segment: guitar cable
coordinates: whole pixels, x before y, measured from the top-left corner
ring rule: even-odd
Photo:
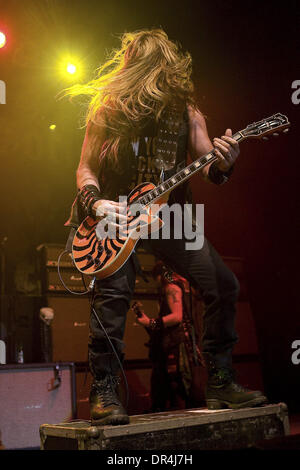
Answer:
[[[61,259],[63,255],[69,253],[69,251],[67,250],[65,250],[59,255],[58,260],[57,269],[59,278],[62,284],[66,290],[70,293],[74,295],[85,295],[89,293],[89,289],[87,288],[82,272],[81,275],[83,283],[83,284],[86,290],[83,292],[79,292],[73,291],[67,287],[67,286],[62,278],[60,271],[60,265]]]
[[[66,290],[70,293],[74,295],[86,295],[91,293],[90,302],[90,306],[91,310],[97,321],[104,333],[113,353],[118,361],[122,375],[124,380],[126,392],[126,408],[128,407],[129,399],[129,388],[128,383],[124,369],[122,363],[116,350],[108,334],[97,313],[94,307],[95,285],[96,278],[94,277],[90,283],[88,288],[87,288],[83,274],[81,272],[82,280],[83,284],[86,290],[83,292],[78,292],[70,290],[63,280],[60,271],[60,265],[61,259],[64,254],[69,253],[69,250],[65,250],[59,255],[58,260],[57,269],[59,278],[62,284]]]

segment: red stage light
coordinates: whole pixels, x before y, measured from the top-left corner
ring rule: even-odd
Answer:
[[[5,32],[4,34],[1,30],[0,33],[0,48],[3,48],[5,46],[6,42],[6,37]]]

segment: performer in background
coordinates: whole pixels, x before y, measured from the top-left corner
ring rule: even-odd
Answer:
[[[149,318],[144,312],[139,302],[134,304],[133,309],[137,315],[136,321],[146,329],[150,337],[149,346],[149,357],[152,362],[151,389],[152,412],[160,412],[169,409],[176,409],[184,404],[186,409],[201,405],[193,400],[192,396],[193,374],[195,367],[203,363],[201,354],[194,337],[190,318],[185,299],[185,292],[186,280],[166,267],[160,260],[155,266],[152,272],[153,277],[159,285],[159,297],[160,309],[157,319]]]
[[[126,203],[118,203],[118,196],[127,194],[139,181],[150,181],[157,185],[165,172],[167,178],[185,164],[188,151],[193,159],[206,154],[214,148],[219,160],[204,167],[202,173],[204,179],[217,185],[224,183],[229,179],[239,152],[238,142],[233,139],[231,130],[227,129],[224,135],[211,141],[208,135],[205,120],[193,99],[193,85],[191,79],[191,56],[187,53],[183,53],[177,44],[169,40],[166,33],[160,29],[123,34],[121,47],[110,60],[99,69],[97,77],[86,85],[78,85],[68,90],[69,95],[87,94],[90,98],[86,121],[86,131],[77,176],[78,195],[73,210],[78,206],[78,220],[74,211],[67,225],[77,226],[87,214],[98,219],[110,217],[110,226],[120,228],[127,220],[125,213]],[[238,338],[234,328],[235,306],[239,290],[237,279],[225,265],[216,251],[206,238],[201,249],[186,250],[186,237],[175,238],[173,228],[169,239],[150,239],[145,241],[154,254],[191,283],[195,288],[200,290],[205,306],[202,343],[209,376],[206,394],[207,405],[210,409],[228,407],[235,408],[252,406],[264,403],[266,399],[261,392],[247,390],[235,382],[232,366],[232,349]],[[96,317],[93,313],[90,322],[89,361],[94,380],[90,393],[91,419],[94,424],[125,424],[130,420],[116,393],[119,364]],[[96,281],[94,307],[122,362],[123,356],[123,339],[126,316],[135,285],[136,265],[136,256],[134,253],[119,270],[108,278]],[[157,136],[164,122],[173,114],[175,108],[178,122],[176,161],[172,163],[156,154]],[[182,204],[190,200],[188,187],[186,183],[171,193],[170,204],[175,201]]]

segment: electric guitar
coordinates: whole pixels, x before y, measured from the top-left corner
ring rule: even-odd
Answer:
[[[103,235],[99,235],[98,224],[103,228],[103,221],[96,220],[90,216],[86,217],[77,230],[73,240],[72,254],[75,265],[81,273],[94,276],[98,279],[104,279],[117,272],[130,256],[136,244],[140,238],[158,230],[163,226],[163,222],[157,215],[162,206],[166,204],[172,190],[183,183],[207,165],[218,159],[213,149],[212,151],[194,161],[165,181],[156,186],[149,182],[142,183],[133,189],[127,197],[127,224],[112,237]],[[279,113],[249,125],[244,129],[239,131],[232,136],[238,143],[248,138],[267,139],[270,134],[277,136],[279,131],[287,132],[290,125],[287,117]]]

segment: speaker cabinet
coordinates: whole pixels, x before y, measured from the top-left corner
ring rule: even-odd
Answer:
[[[54,318],[52,324],[52,361],[63,361],[82,362],[87,361],[88,353],[89,320],[90,314],[90,304],[88,298],[79,297],[57,296],[49,296],[47,299],[48,306],[54,310]]]
[[[74,418],[76,413],[75,380],[74,365],[62,363],[57,369],[57,364],[33,364],[10,366],[0,366],[0,431],[2,438],[2,444],[5,449],[38,448],[40,444],[39,427],[44,424],[67,422]]]
[[[52,323],[52,361],[59,361],[86,362],[88,357],[88,344],[89,328],[90,306],[88,299],[80,297],[72,298],[65,296],[49,296],[47,299],[47,305],[54,310],[54,319]],[[131,359],[148,359],[148,348],[144,345],[149,341],[149,336],[143,327],[139,325],[135,325],[135,315],[130,309],[127,316],[124,340],[126,345],[124,350],[126,360]],[[141,301],[145,312],[149,317],[157,316],[158,304],[156,300],[150,299],[146,299]]]

